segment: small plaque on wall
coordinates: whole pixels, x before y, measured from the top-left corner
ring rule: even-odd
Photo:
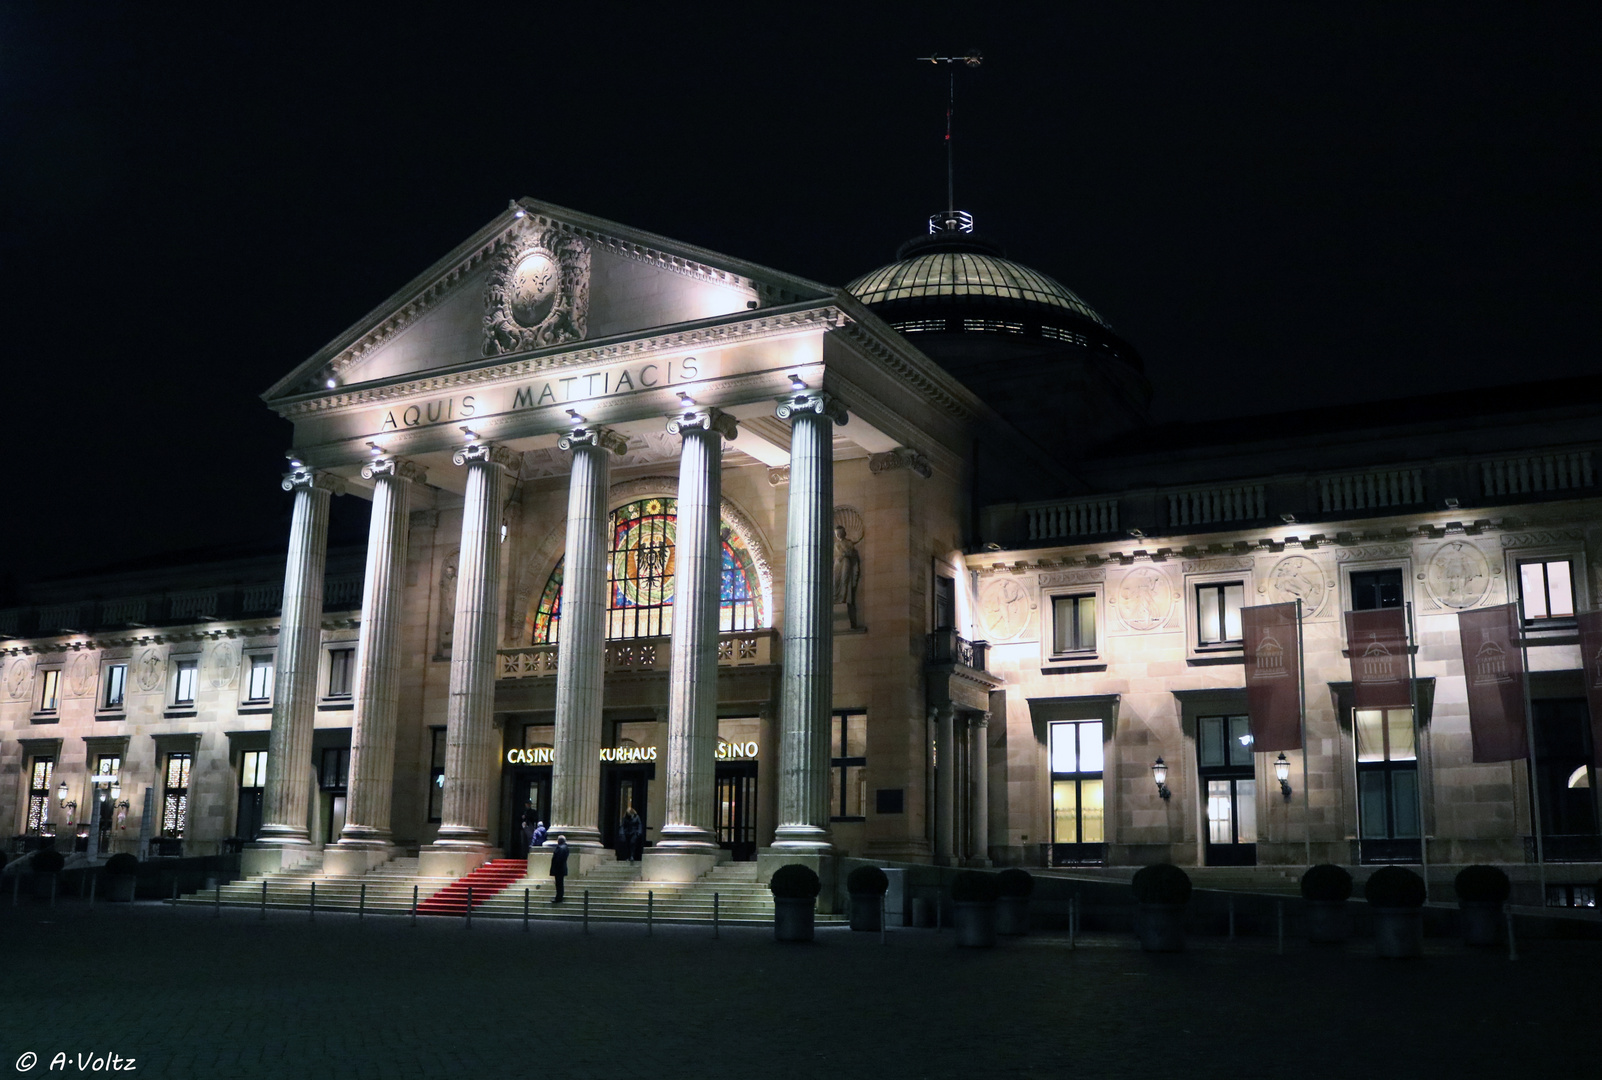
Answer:
[[[904,789],[876,789],[876,814],[900,814],[904,812]]]

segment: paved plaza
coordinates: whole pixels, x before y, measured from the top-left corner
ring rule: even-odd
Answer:
[[[931,1077],[1376,1076],[1399,1077],[1595,1076],[1601,942],[1524,942],[1518,958],[1431,939],[1422,961],[1380,961],[1366,941],[1330,951],[1291,941],[1281,957],[1270,940],[1195,939],[1183,955],[1144,954],[1123,936],[1005,938],[995,950],[958,950],[949,931],[897,929],[882,946],[878,935],[828,929],[812,945],[779,945],[767,930],[691,926],[595,925],[587,936],[578,924],[462,921],[341,915],[225,910],[63,902],[55,906],[0,906],[7,964],[0,1049],[8,1071],[28,1052],[40,1059],[25,1075],[77,1076],[78,1054],[133,1058],[138,1076],[215,1078],[592,1077]]]

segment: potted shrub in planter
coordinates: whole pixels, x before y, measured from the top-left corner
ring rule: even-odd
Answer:
[[[993,947],[996,942],[996,902],[998,895],[997,875],[968,870],[958,874],[952,883],[953,921],[959,946],[972,947]]]
[[[1511,885],[1507,874],[1498,867],[1487,865],[1470,865],[1461,870],[1454,879],[1454,886],[1459,900],[1460,922],[1465,943],[1471,945],[1495,945],[1499,942],[1503,907],[1510,895]]]
[[[1170,864],[1156,864],[1144,867],[1135,874],[1131,883],[1136,902],[1135,929],[1144,951],[1182,951],[1184,947],[1184,912],[1193,887],[1184,870]]]
[[[1422,955],[1422,921],[1421,910],[1426,898],[1425,884],[1420,876],[1400,866],[1387,866],[1376,871],[1365,884],[1365,897],[1373,910],[1376,951],[1378,956],[1388,958],[1416,957]]]
[[[996,878],[999,895],[997,903],[997,934],[1019,936],[1027,934],[1029,926],[1029,900],[1034,884],[1032,875],[1022,868],[1010,867],[1001,871]]]
[[[869,865],[857,867],[847,876],[847,887],[850,898],[850,928],[855,931],[877,931],[882,928],[883,898],[889,886],[889,880],[881,868]]]
[[[65,857],[52,847],[37,852],[31,857],[30,868],[33,879],[33,888],[35,896],[42,898],[52,898],[58,875],[65,865]]]
[[[101,870],[106,883],[106,900],[122,902],[130,902],[134,899],[138,861],[136,857],[128,853],[118,853],[111,856]]]
[[[1338,865],[1321,864],[1309,868],[1301,878],[1300,887],[1305,904],[1309,939],[1312,943],[1329,944],[1345,942],[1350,936],[1350,922],[1345,903],[1352,893],[1353,881],[1350,873]]]
[[[775,871],[769,883],[775,905],[774,927],[776,941],[811,941],[814,937],[814,919],[816,898],[820,891],[820,879],[811,868],[802,864],[786,864]]]

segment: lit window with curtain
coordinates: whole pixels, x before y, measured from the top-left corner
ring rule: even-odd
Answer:
[[[1239,582],[1201,584],[1196,586],[1197,644],[1202,648],[1232,646],[1239,646],[1243,638],[1241,610],[1244,602],[1244,585]]]
[[[1094,864],[1103,861],[1105,835],[1103,722],[1088,720],[1055,722],[1049,725],[1049,763],[1051,778],[1052,831],[1052,865]]]
[[[1548,620],[1566,620],[1575,618],[1576,609],[1572,570],[1570,560],[1558,559],[1525,561],[1519,564],[1519,584],[1522,617],[1526,623],[1533,623]]]

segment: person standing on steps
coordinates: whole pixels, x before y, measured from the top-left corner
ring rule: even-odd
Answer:
[[[555,890],[555,896],[551,902],[557,904],[564,902],[564,887],[568,864],[569,848],[564,834],[559,834],[552,855],[550,872],[554,880]]]
[[[530,851],[545,845],[548,833],[547,827],[543,821],[535,822],[535,826],[530,838]]]
[[[644,834],[645,830],[642,818],[631,804],[627,809],[621,824],[622,846],[624,857],[631,864],[642,858]]]

